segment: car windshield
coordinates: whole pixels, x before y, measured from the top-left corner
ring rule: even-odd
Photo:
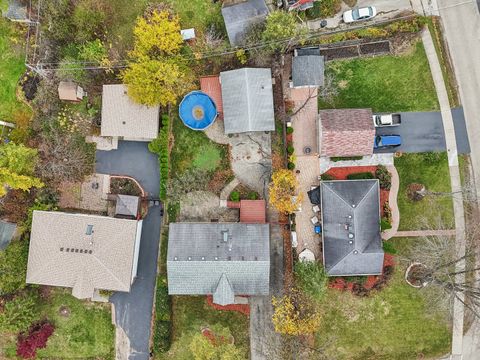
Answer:
[[[375,117],[375,121],[377,125],[381,125],[381,117],[380,115],[376,115]]]
[[[376,140],[376,144],[378,147],[381,143],[381,139],[382,140],[381,136],[377,136],[375,142]]]
[[[368,8],[369,16],[372,16],[373,15],[373,11],[371,7]]]
[[[352,12],[352,17],[354,20],[358,20],[360,16],[359,14],[359,10],[358,9],[354,9]]]

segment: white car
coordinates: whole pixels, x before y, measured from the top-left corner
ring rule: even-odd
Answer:
[[[359,8],[355,8],[351,10],[349,10],[343,13],[343,21],[346,23],[350,23],[360,21],[368,20],[376,16],[377,15],[377,11],[375,7],[373,6],[369,6],[367,7]]]

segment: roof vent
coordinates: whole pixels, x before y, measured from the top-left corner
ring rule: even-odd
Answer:
[[[349,233],[348,236],[349,239],[353,239],[354,238],[354,234],[353,233]]]
[[[60,251],[63,252],[64,248],[62,247],[60,247]]]
[[[203,256],[200,258],[203,260],[205,260],[205,257]]]
[[[352,219],[352,215],[348,215],[348,218],[351,219]]]
[[[70,248],[66,248],[66,252],[69,252],[70,250]]]
[[[218,258],[217,255],[216,257],[215,255],[214,260],[216,260],[217,262]]]
[[[223,242],[226,242],[224,243],[228,242],[228,230],[222,230]]]
[[[358,250],[354,250],[353,253],[353,254],[357,255],[355,254],[358,254]]]
[[[352,245],[353,244],[353,240],[349,240],[349,244]]]
[[[174,261],[177,261],[178,259],[178,257],[176,255],[174,258]]]
[[[230,261],[231,260],[231,256],[228,256],[228,260]]]
[[[75,253],[78,253],[79,251],[79,249],[75,249]]]
[[[352,204],[352,207],[355,208],[357,206],[354,204]]]
[[[79,252],[82,253],[83,253],[83,249],[80,249]]]
[[[86,230],[86,235],[92,235],[93,233],[93,225],[87,225]]]
[[[189,256],[187,259],[189,260],[187,261],[191,261],[192,259],[193,258]]]
[[[91,253],[94,251],[90,250],[88,252],[89,254],[93,254]]]

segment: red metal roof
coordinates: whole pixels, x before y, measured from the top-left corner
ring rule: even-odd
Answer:
[[[240,223],[266,223],[266,205],[265,200],[241,200],[240,205]]]
[[[218,113],[223,113],[223,103],[222,99],[221,86],[220,82],[219,75],[200,77],[200,84],[201,90],[212,98],[216,105]]]

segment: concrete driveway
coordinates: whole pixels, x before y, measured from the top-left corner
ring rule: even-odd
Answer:
[[[442,120],[440,112],[407,112],[402,114],[402,125],[395,127],[391,127],[377,128],[376,135],[384,135],[393,134],[402,136],[402,146],[393,149],[375,150],[374,153],[389,153],[399,151],[410,153],[437,151],[446,151],[446,147],[444,131]],[[470,148],[466,129],[464,116],[462,108],[452,109],[458,150],[460,154],[466,154],[470,153]]]
[[[117,349],[117,359],[142,360],[149,360],[149,344],[151,320],[155,285],[157,270],[157,261],[159,246],[161,218],[159,206],[149,207],[148,214],[144,219],[139,254],[137,277],[129,293],[117,292],[109,299],[114,305],[116,326],[121,328],[128,338],[129,349]],[[126,175],[134,177],[151,196],[158,197],[159,185],[160,180],[157,157],[149,152],[146,143],[121,141],[117,150],[107,151],[96,151],[96,172],[105,174]]]

